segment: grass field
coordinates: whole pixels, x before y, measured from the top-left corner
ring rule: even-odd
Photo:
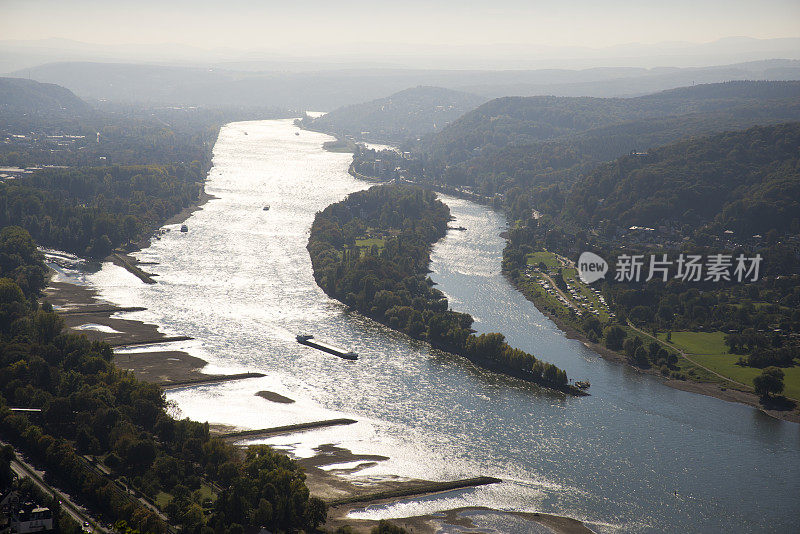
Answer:
[[[725,333],[721,332],[672,332],[671,337],[672,343],[680,349],[687,353],[694,354],[730,354],[724,342]],[[659,339],[666,339],[666,334],[658,334]]]
[[[716,372],[733,380],[752,386],[752,379],[762,373],[760,369],[735,365],[741,355],[731,354],[724,343],[724,332],[673,332],[671,336],[672,344],[683,351],[698,363]],[[795,400],[800,399],[800,366],[782,369],[785,375],[784,382],[785,386],[784,395]],[[659,339],[666,339],[666,334],[658,334]]]
[[[557,269],[561,264],[553,253],[544,251],[538,251],[528,255],[527,260],[527,264],[530,265],[538,266],[539,263],[543,263],[549,269]]]
[[[200,503],[201,502],[207,499],[216,500],[217,496],[214,492],[211,487],[204,483],[202,483],[197,491],[198,493]],[[172,494],[162,491],[157,494],[155,501],[156,506],[160,509],[163,510],[165,506],[171,502],[173,498]]]
[[[360,248],[370,248],[375,245],[380,249],[384,248],[385,242],[384,238],[367,238],[363,239],[356,239],[355,244]]]
[[[172,501],[173,497],[172,495],[163,491],[159,491],[156,497],[155,502],[156,506],[161,510],[162,510]]]

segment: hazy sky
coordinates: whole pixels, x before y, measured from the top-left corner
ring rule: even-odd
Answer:
[[[674,41],[705,42],[728,36],[767,37],[800,37],[800,0],[590,0],[455,0],[437,1],[399,0],[393,2],[340,0],[145,0],[127,1],[105,0],[0,0],[0,39],[36,39],[58,37],[93,43],[116,44],[139,43],[177,43],[206,48],[264,49],[303,54],[345,49],[355,43],[371,43],[453,45],[509,44],[604,47],[624,43]]]

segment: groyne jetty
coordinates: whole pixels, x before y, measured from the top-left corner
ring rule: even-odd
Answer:
[[[156,282],[152,277],[152,275],[148,274],[122,255],[118,253],[112,253],[110,257],[113,262],[114,263],[124,268],[136,276],[145,283],[150,284],[155,284]]]
[[[433,481],[411,481],[402,487],[333,499],[326,501],[329,506],[335,506],[347,504],[363,503],[423,495],[493,484],[502,482],[502,480],[494,477],[482,476],[452,481],[437,482]]]
[[[109,345],[114,348],[145,345],[158,344],[181,341],[193,340],[194,338],[190,336],[165,336],[156,338],[131,341],[131,340],[116,342],[109,342]]]
[[[195,379],[191,379],[176,381],[162,381],[157,384],[166,390],[197,385],[211,384],[229,381],[246,379],[251,378],[258,378],[266,376],[265,374],[256,372],[248,372],[246,373],[240,373],[225,375],[209,375],[206,377],[199,377]]]
[[[294,433],[299,431],[336,426],[348,425],[356,423],[356,420],[344,418],[333,419],[294,424],[274,427],[270,428],[229,432],[219,435],[224,439],[234,441],[245,438],[255,438]]]

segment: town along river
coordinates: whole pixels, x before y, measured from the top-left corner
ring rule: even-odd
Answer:
[[[340,417],[356,419],[359,423],[261,440],[301,456],[311,455],[316,446],[331,443],[357,452],[389,457],[353,476],[400,476],[444,480],[486,475],[502,479],[504,483],[366,508],[354,514],[359,517],[402,517],[467,506],[561,514],[581,519],[597,531],[666,532],[797,532],[800,488],[800,426],[768,417],[753,408],[668,388],[657,379],[606,361],[562,333],[500,275],[504,215],[467,201],[444,197],[462,231],[452,231],[433,248],[432,276],[455,309],[473,314],[478,332],[503,332],[511,344],[565,369],[571,378],[591,381],[590,397],[568,397],[476,368],[462,358],[438,352],[352,312],[326,296],[315,284],[306,245],[314,213],[369,185],[346,174],[351,155],[322,151],[323,135],[296,129],[289,120],[232,123],[221,129],[206,190],[217,197],[186,220],[189,232],[172,231],[137,255],[157,277],[158,284],[146,285],[119,267],[108,265],[90,279],[104,297],[123,306],[145,306],[148,310],[128,315],[159,324],[167,334],[192,336],[196,340],[177,344],[209,362],[208,372],[259,371],[267,377],[169,391],[178,415],[248,428],[261,428]],[[358,361],[347,361],[296,343],[299,332],[359,353]],[[295,400],[292,404],[269,402],[254,395],[264,389]],[[487,528],[494,519],[488,514],[482,519]]]

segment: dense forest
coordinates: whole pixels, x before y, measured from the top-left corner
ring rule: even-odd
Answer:
[[[298,123],[304,128],[334,135],[340,138],[349,137],[356,140],[396,144],[442,129],[445,125],[488,100],[480,96],[438,87],[421,86],[404,90],[387,97],[364,103],[347,106],[334,110],[318,118],[305,117]]]
[[[448,207],[437,200],[434,193],[415,186],[383,185],[349,195],[344,201],[329,206],[317,215],[312,226],[308,247],[311,257],[316,281],[325,292],[368,316],[416,338],[430,342],[433,346],[463,356],[480,365],[565,391],[572,391],[564,371],[551,364],[539,361],[532,355],[509,346],[502,335],[498,333],[474,335],[470,328],[473,321],[472,316],[450,310],[446,297],[436,289],[427,274],[431,245],[445,234],[450,216]]]
[[[112,249],[151,234],[169,217],[197,201],[201,191],[206,169],[196,161],[188,165],[180,164],[137,166],[86,167],[63,169],[43,169],[33,174],[0,184],[0,225],[18,224],[28,230],[41,245],[67,251],[89,258],[104,258]]]
[[[102,510],[108,520],[123,521],[138,532],[156,533],[168,531],[166,522],[124,489],[129,488],[153,501],[167,494],[164,510],[169,521],[187,532],[243,532],[244,528],[262,526],[274,531],[313,530],[326,519],[325,504],[309,496],[302,471],[287,457],[264,446],[250,447],[243,458],[234,446],[210,437],[208,425],[187,420],[176,420],[168,415],[162,390],[157,385],[143,383],[112,365],[112,349],[106,344],[62,331],[63,321],[46,303],[40,306],[36,299],[44,283],[45,266],[30,236],[20,227],[4,227],[0,233],[0,428],[4,437],[47,468],[59,483],[83,498],[92,508]],[[42,409],[41,418],[15,414],[7,409],[8,405]]]
[[[747,238],[755,234],[779,233],[800,233],[800,122],[774,126],[756,127],[743,132],[730,132],[705,138],[686,141],[652,150],[645,156],[628,156],[598,168],[575,186],[568,199],[564,215],[580,224],[597,227],[605,223],[606,232],[613,232],[616,227],[626,228],[633,225],[653,227],[670,223],[693,228],[694,232],[681,232],[692,237],[695,232],[717,233],[730,229],[737,238]]]
[[[466,114],[420,145],[419,149],[441,164],[454,165],[473,158],[478,153],[514,145],[524,145],[586,131],[608,125],[668,116],[716,112],[760,102],[796,100],[800,94],[800,82],[730,82],[676,89],[634,98],[548,97],[506,97],[493,100]]]

